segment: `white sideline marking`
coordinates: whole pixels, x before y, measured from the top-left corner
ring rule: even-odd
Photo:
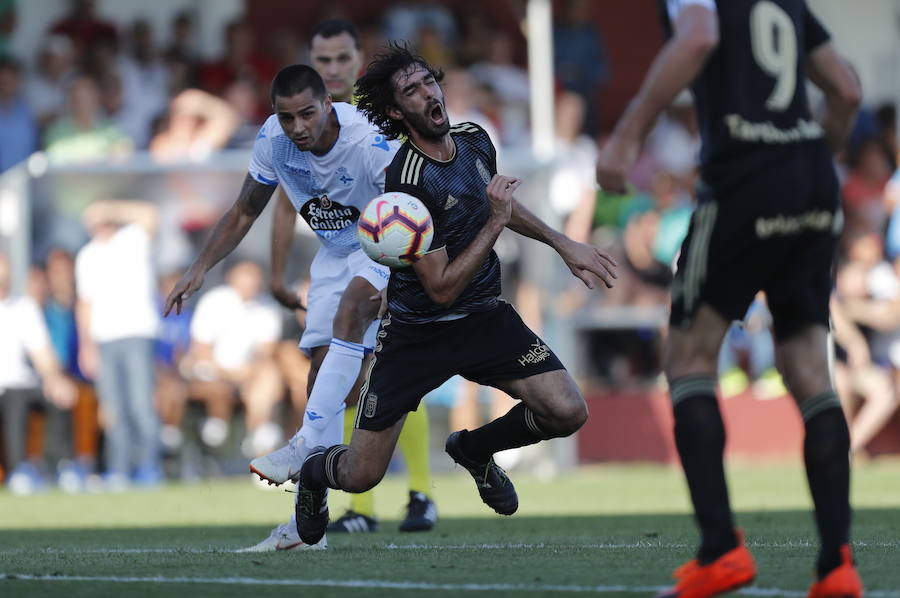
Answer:
[[[612,550],[644,549],[651,548],[668,550],[689,548],[691,545],[684,543],[671,543],[643,541],[632,543],[555,544],[551,543],[528,543],[440,544],[388,544],[371,546],[372,549],[395,550],[444,550],[451,551],[474,550],[558,550],[581,549]],[[80,554],[220,554],[237,553],[239,549],[219,548],[98,548],[90,549],[70,548],[52,548],[20,549],[0,551],[0,555],[14,555],[32,553],[43,553],[47,554],[76,552]],[[817,542],[799,541],[773,542],[754,541],[747,542],[747,548],[772,548],[776,549],[803,548],[817,548]],[[900,541],[861,542],[853,541],[853,547],[885,548],[900,548]]]
[[[198,584],[318,587],[333,587],[367,589],[425,590],[436,591],[496,591],[602,593],[622,592],[643,594],[662,591],[666,586],[641,586],[607,585],[592,586],[564,585],[479,584],[475,583],[447,584],[420,582],[400,582],[380,580],[340,580],[318,579],[314,580],[292,579],[262,579],[242,577],[220,578],[167,577],[89,576],[10,574],[0,572],[0,580],[87,582],[133,583]],[[772,588],[751,588],[737,590],[740,595],[765,597],[772,596],[806,596],[806,591]],[[900,591],[867,591],[866,595],[872,598],[900,598]]]

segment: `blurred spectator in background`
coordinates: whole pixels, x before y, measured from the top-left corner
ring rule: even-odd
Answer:
[[[243,78],[239,78],[229,85],[225,90],[223,98],[228,107],[232,110],[236,120],[233,131],[226,143],[224,149],[252,149],[262,123],[258,118],[257,111],[257,90],[251,82]]]
[[[281,374],[287,386],[296,419],[287,423],[287,428],[291,433],[300,427],[308,400],[307,388],[310,365],[310,359],[304,352],[299,349],[298,342],[305,328],[306,316],[306,311],[298,309],[292,311],[282,310],[282,331],[281,338],[276,347],[275,357]],[[290,290],[295,291],[303,305],[307,305],[307,298],[310,282],[308,278],[301,281]]]
[[[123,157],[131,152],[132,142],[117,125],[102,114],[98,86],[94,79],[82,75],[75,78],[68,91],[68,113],[55,120],[48,128],[45,134],[45,146],[49,160],[60,164],[67,163],[96,162]]]
[[[435,40],[445,47],[454,47],[457,37],[457,26],[455,18],[448,8],[433,0],[421,0],[417,2],[402,2],[394,4],[385,13],[382,22],[386,38],[392,40],[403,40],[418,41],[421,31],[426,30],[433,33]],[[441,66],[447,63],[439,61],[432,63]],[[424,58],[430,59],[423,53]],[[420,53],[423,48],[419,47]]]
[[[601,110],[598,104],[598,93],[601,85],[609,79],[610,73],[609,62],[601,36],[591,22],[590,11],[592,4],[589,0],[564,0],[560,18],[555,21],[553,33],[553,55],[556,77],[564,89],[577,93],[590,108],[582,130],[592,136],[598,132],[599,120]]]
[[[159,322],[156,304],[156,282],[153,263],[152,239],[157,223],[156,209],[152,204],[136,201],[101,200],[90,204],[84,211],[83,222],[92,240],[79,251],[76,260],[76,276],[78,299],[77,314],[80,366],[85,375],[95,380],[101,404],[106,442],[104,448],[107,486],[112,490],[124,489],[130,481],[143,486],[157,485],[163,480],[159,460],[159,424],[153,398],[154,378],[153,353]]]
[[[77,303],[74,258],[72,254],[62,249],[54,248],[48,252],[45,269],[47,288],[47,294],[43,302],[43,314],[55,353],[65,374],[76,383],[78,398],[73,410],[73,427],[75,439],[75,466],[66,477],[60,479],[60,485],[69,490],[76,490],[84,487],[87,475],[92,475],[96,472],[99,435],[98,413],[96,396],[92,385],[88,383],[80,370],[78,362],[78,351],[79,343],[75,311]]]
[[[51,33],[63,35],[71,39],[75,46],[77,53],[83,57],[95,45],[106,42],[117,42],[118,36],[116,28],[112,23],[99,19],[94,13],[96,4],[95,0],[70,0],[70,9],[69,13],[50,27]]]
[[[558,95],[555,105],[555,130],[556,134],[555,151],[555,167],[551,176],[549,194],[552,207],[562,217],[564,233],[571,238],[582,243],[589,243],[591,232],[597,188],[595,172],[597,149],[593,139],[582,133],[586,110],[586,105],[581,96],[571,92],[565,92]]]
[[[764,293],[759,292],[750,306],[743,320],[731,324],[719,353],[719,382],[722,398],[734,397],[746,391],[752,385],[754,397],[761,399],[773,399],[785,396],[787,392],[780,375],[775,368],[775,354],[774,343],[771,332],[772,318],[767,306]]]
[[[900,256],[900,166],[898,166],[885,186],[884,195],[884,204],[885,210],[888,214],[888,226],[886,234],[886,250],[888,258],[893,260]],[[897,157],[900,157],[900,147],[895,149]]]
[[[75,57],[72,43],[69,38],[61,35],[52,35],[47,37],[38,52],[37,68],[27,81],[26,92],[29,106],[35,113],[40,129],[44,128],[64,111],[66,100],[66,90],[74,75],[74,63]]]
[[[179,279],[182,272],[176,271],[161,277],[157,299],[157,311],[160,317],[159,334],[155,343],[156,385],[156,401],[160,414],[162,425],[160,437],[164,448],[171,454],[181,448],[183,439],[182,422],[188,397],[188,385],[182,370],[184,365],[183,360],[190,347],[190,328],[193,315],[193,306],[186,306],[178,313],[173,313],[167,318],[162,317],[165,299]]]
[[[470,72],[475,79],[492,90],[499,100],[502,120],[501,126],[502,144],[507,145],[527,144],[530,135],[528,122],[529,98],[529,81],[527,71],[515,62],[515,45],[508,34],[497,31],[492,37],[489,44],[486,60],[476,63],[470,68]]]
[[[76,378],[82,378],[78,363],[78,338],[75,314],[76,298],[74,259],[70,253],[62,249],[54,248],[48,254],[46,262],[46,278],[48,291],[43,311],[54,350],[61,367],[67,374]]]
[[[241,261],[230,268],[226,275],[226,283],[207,292],[197,304],[191,326],[191,343],[185,369],[191,377],[190,396],[206,401],[208,416],[201,430],[201,439],[211,447],[221,446],[226,441],[236,393],[246,409],[247,436],[242,446],[246,456],[253,457],[273,451],[282,441],[282,429],[271,420],[275,406],[282,399],[284,388],[274,356],[276,344],[281,336],[281,317],[279,308],[263,292],[263,271],[255,262]]]
[[[444,93],[446,109],[451,123],[474,122],[483,128],[488,134],[494,143],[498,153],[501,151],[499,134],[494,122],[482,111],[488,95],[480,84],[476,82],[469,72],[465,70],[453,68],[445,71],[445,77],[441,84]]]
[[[842,188],[844,213],[846,218],[845,235],[870,232],[883,233],[887,220],[887,209],[883,200],[885,187],[891,175],[890,166],[878,137],[867,137],[848,149],[848,172]]]
[[[157,161],[167,163],[182,161],[202,161],[208,158],[212,153],[225,147],[234,134],[240,122],[239,114],[225,101],[209,93],[196,89],[187,89],[173,98],[159,131],[153,138],[150,144],[150,152]]]
[[[26,434],[28,430],[28,414],[33,409],[42,409],[46,415],[48,452],[58,460],[59,475],[67,477],[74,465],[71,461],[72,447],[71,420],[69,412],[77,397],[74,385],[64,375],[53,351],[47,329],[36,301],[29,296],[15,296],[11,294],[11,268],[7,256],[0,253],[0,356],[0,412],[2,412],[4,448],[6,457],[7,483],[11,491],[17,494],[29,494],[43,486],[43,477],[40,464],[26,459]]]
[[[310,63],[304,41],[292,28],[283,28],[274,32],[270,40],[271,48],[271,52],[275,62],[276,68],[280,69],[293,64],[299,64]]]
[[[136,147],[142,149],[146,148],[149,142],[152,122],[166,109],[168,98],[168,73],[154,46],[152,30],[147,20],[136,20],[131,27],[128,39],[128,50],[118,60],[117,69],[122,91],[122,105],[115,117],[122,129],[133,141]]]
[[[458,45],[457,58],[460,65],[466,67],[486,59],[486,53],[490,40],[493,36],[496,29],[487,14],[477,7],[467,5],[461,16],[462,37]]]
[[[837,292],[833,295],[830,305],[832,328],[835,345],[835,357],[833,365],[835,384],[850,425],[851,451],[854,455],[862,454],[868,444],[890,419],[897,407],[897,395],[896,388],[887,369],[873,360],[868,341],[860,327],[846,313],[845,302],[865,297],[865,275],[852,261],[839,267],[836,279]]]
[[[192,12],[185,10],[177,14],[172,21],[171,26],[169,44],[165,51],[165,59],[182,61],[194,67],[199,61],[198,38],[195,31],[194,22],[195,18]]]
[[[263,121],[271,112],[271,102],[268,96],[269,87],[277,69],[274,62],[257,48],[252,30],[244,20],[236,20],[226,26],[225,33],[224,55],[221,59],[206,63],[201,66],[198,73],[198,80],[201,88],[220,97],[227,87],[237,79],[241,78],[251,82],[257,90],[257,118]]]
[[[0,57],[0,173],[28,158],[37,148],[37,125],[30,108],[26,103],[22,89],[22,72],[21,65],[10,57]]]

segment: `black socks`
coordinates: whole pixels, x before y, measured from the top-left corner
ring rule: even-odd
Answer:
[[[849,459],[850,439],[847,424],[837,396],[832,390],[799,403],[806,430],[803,450],[808,482],[815,507],[815,517],[821,540],[821,548],[817,564],[817,574],[821,578],[841,564],[840,546],[849,542],[849,535],[851,512],[849,501],[850,464]]]
[[[493,454],[503,450],[530,445],[551,437],[542,430],[537,423],[533,412],[522,403],[518,403],[504,415],[481,427],[470,431],[463,431],[460,435],[460,446],[464,456],[478,463],[484,463],[490,460]]]
[[[696,516],[702,536],[698,559],[703,565],[711,562],[737,546],[724,471],[723,457],[725,444],[725,431],[715,393],[716,381],[712,376],[696,375],[679,378],[671,383],[671,394],[674,407],[675,423],[675,440],[689,487]]]

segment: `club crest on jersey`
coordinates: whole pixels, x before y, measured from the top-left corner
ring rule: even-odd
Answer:
[[[483,163],[480,159],[476,159],[476,167],[479,173],[485,184],[490,184],[491,176],[488,170]]]
[[[319,204],[322,209],[327,210],[331,208],[333,204],[329,197],[326,195],[324,195],[319,198]]]
[[[354,178],[349,175],[349,173],[345,167],[341,166],[336,171],[338,175],[338,180],[345,185],[348,185],[354,181]]]

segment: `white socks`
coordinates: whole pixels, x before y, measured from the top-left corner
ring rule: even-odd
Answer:
[[[345,409],[345,400],[358,377],[365,351],[364,345],[338,339],[333,339],[318,372],[306,409],[302,426],[297,435],[310,448],[317,446],[332,446],[341,443],[343,438],[343,417],[339,417]]]

